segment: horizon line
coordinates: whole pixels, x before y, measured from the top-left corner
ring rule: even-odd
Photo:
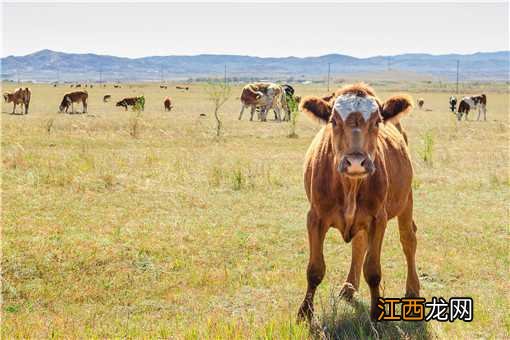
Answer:
[[[245,54],[233,54],[225,53],[227,54],[209,53],[187,54],[150,55],[138,57],[129,57],[110,54],[103,54],[91,52],[67,52],[48,49],[42,49],[23,55],[16,55],[12,54],[2,57],[1,59],[12,57],[25,57],[45,51],[67,54],[89,55],[93,55],[105,57],[113,57],[129,59],[139,59],[155,57],[185,57],[208,56],[229,56],[248,57],[266,59],[281,59],[294,58],[298,59],[315,58],[337,55],[338,56],[344,56],[359,59],[366,59],[382,57],[393,57],[405,55],[418,55],[441,56],[455,55],[462,56],[470,56],[482,53],[510,53],[510,49],[506,50],[483,51],[479,51],[471,53],[459,53],[453,52],[433,54],[433,53],[420,52],[406,53],[406,52],[390,55],[376,55],[365,57],[357,57],[352,55],[339,53],[330,53],[319,55],[313,55],[301,57],[292,55],[276,57],[277,56],[260,56]]]

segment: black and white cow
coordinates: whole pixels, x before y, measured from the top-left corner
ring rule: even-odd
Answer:
[[[449,99],[449,103],[451,112],[455,113],[457,102],[457,98],[455,96],[451,96]]]
[[[462,116],[464,113],[466,121],[469,112],[472,108],[472,110],[478,109],[478,115],[477,120],[480,120],[481,113],[483,112],[484,116],[484,120],[486,120],[486,107],[487,101],[486,96],[487,95],[483,94],[478,96],[464,97],[461,101],[459,105],[457,113],[457,117],[459,121],[462,119]]]

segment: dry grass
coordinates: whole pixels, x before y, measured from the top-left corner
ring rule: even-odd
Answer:
[[[223,137],[215,139],[215,121],[202,86],[192,84],[190,92],[178,92],[173,86],[166,90],[150,84],[90,89],[89,115],[57,115],[57,103],[69,88],[32,85],[31,113],[27,116],[2,114],[2,263],[3,277],[2,336],[6,338],[79,337],[246,338],[283,338],[375,336],[364,314],[369,289],[362,283],[358,308],[352,308],[334,298],[348,271],[351,250],[336,232],[329,233],[326,242],[327,275],[319,290],[319,325],[311,331],[293,321],[304,292],[308,249],[305,227],[306,200],[302,184],[302,163],[305,151],[318,127],[300,115],[296,130],[297,138],[288,138],[288,123],[238,121],[238,86],[223,109]],[[391,95],[387,90],[405,87],[424,99],[426,111],[415,111],[404,122],[409,134],[416,175],[414,184],[419,241],[417,260],[424,297],[473,296],[476,315],[472,323],[380,324],[377,333],[384,337],[504,338],[509,336],[508,203],[509,199],[508,100],[507,87],[482,85],[488,96],[488,122],[459,122],[447,111],[449,93],[434,84],[428,84],[426,93],[415,84],[376,83],[375,87],[383,98]],[[399,297],[404,293],[405,265],[394,221],[387,231],[383,251],[383,280],[385,296]],[[137,138],[133,138],[133,113],[113,106],[123,96],[145,94],[147,107],[135,125]],[[324,93],[324,87],[296,87],[299,95]],[[176,105],[170,114],[163,111],[162,100],[168,94]],[[102,103],[102,96],[112,94],[112,103]]]

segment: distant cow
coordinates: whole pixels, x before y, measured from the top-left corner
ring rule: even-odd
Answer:
[[[111,97],[111,95],[105,95],[103,98],[103,102],[105,102],[105,103],[110,101]]]
[[[70,88],[73,88],[75,86],[72,84],[71,83]]]
[[[291,85],[286,84],[282,85],[282,87],[283,89],[287,95],[294,96],[295,92],[294,88]]]
[[[189,89],[189,87],[185,86],[187,87],[180,86],[176,86],[176,89],[183,90],[184,90],[188,91]]]
[[[453,112],[454,113],[456,109],[457,102],[457,98],[454,96],[450,96],[449,101],[450,108],[451,112]]]
[[[114,85],[114,88],[121,88],[121,86],[119,85]]]
[[[124,107],[126,111],[128,110],[128,106],[135,106],[140,97],[128,97],[130,98],[125,98],[118,102],[116,104],[117,107]]]
[[[250,118],[252,122],[254,113],[257,108],[260,108],[260,114],[259,118],[262,122],[267,120],[267,113],[271,108],[275,113],[275,119],[279,121],[281,118],[281,112],[284,111],[284,120],[288,115],[288,107],[286,103],[286,98],[284,90],[281,85],[270,83],[255,83],[251,84],[247,84],[243,89],[240,98],[242,106],[239,117],[241,121],[245,107],[251,107]]]
[[[160,88],[163,89],[167,89],[167,85],[160,85]]]
[[[16,107],[19,103],[22,109],[22,114],[23,112],[23,105],[24,107],[24,114],[28,114],[28,112],[31,96],[31,91],[29,88],[21,89],[23,88],[19,88],[14,91],[15,92],[9,93],[4,93],[3,97],[7,104],[8,103],[13,102],[13,109],[12,114],[14,114],[16,109]]]
[[[74,108],[74,103],[78,103],[81,102],[82,104],[83,110],[83,114],[87,112],[88,91],[77,91],[69,93],[65,94],[59,107],[59,112],[65,112],[67,113],[70,106],[71,106],[71,113],[75,113]]]
[[[419,109],[422,109],[424,104],[424,99],[422,98],[418,98],[417,100],[417,104]]]
[[[165,111],[171,111],[172,107],[173,107],[172,104],[171,99],[170,97],[166,97],[164,100],[164,107]]]
[[[457,113],[457,117],[459,121],[462,119],[462,115],[465,115],[465,120],[469,119],[468,118],[469,110],[474,110],[478,108],[478,115],[477,120],[480,120],[481,115],[482,111],[484,115],[484,119],[486,122],[486,107],[487,101],[485,93],[478,96],[464,97],[459,104]]]
[[[80,88],[81,86],[81,84],[76,84],[75,86],[76,88]]]

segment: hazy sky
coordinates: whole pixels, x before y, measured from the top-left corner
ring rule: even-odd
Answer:
[[[509,2],[487,4],[475,3],[426,4],[412,3],[322,3],[215,3],[125,3],[97,3],[3,3],[3,37],[2,56],[27,54],[42,49],[70,52],[107,54],[130,57],[155,55],[232,54],[263,56],[314,56],[332,53],[339,53],[361,57],[420,52],[436,54],[449,53],[472,53],[480,51],[509,50]]]

